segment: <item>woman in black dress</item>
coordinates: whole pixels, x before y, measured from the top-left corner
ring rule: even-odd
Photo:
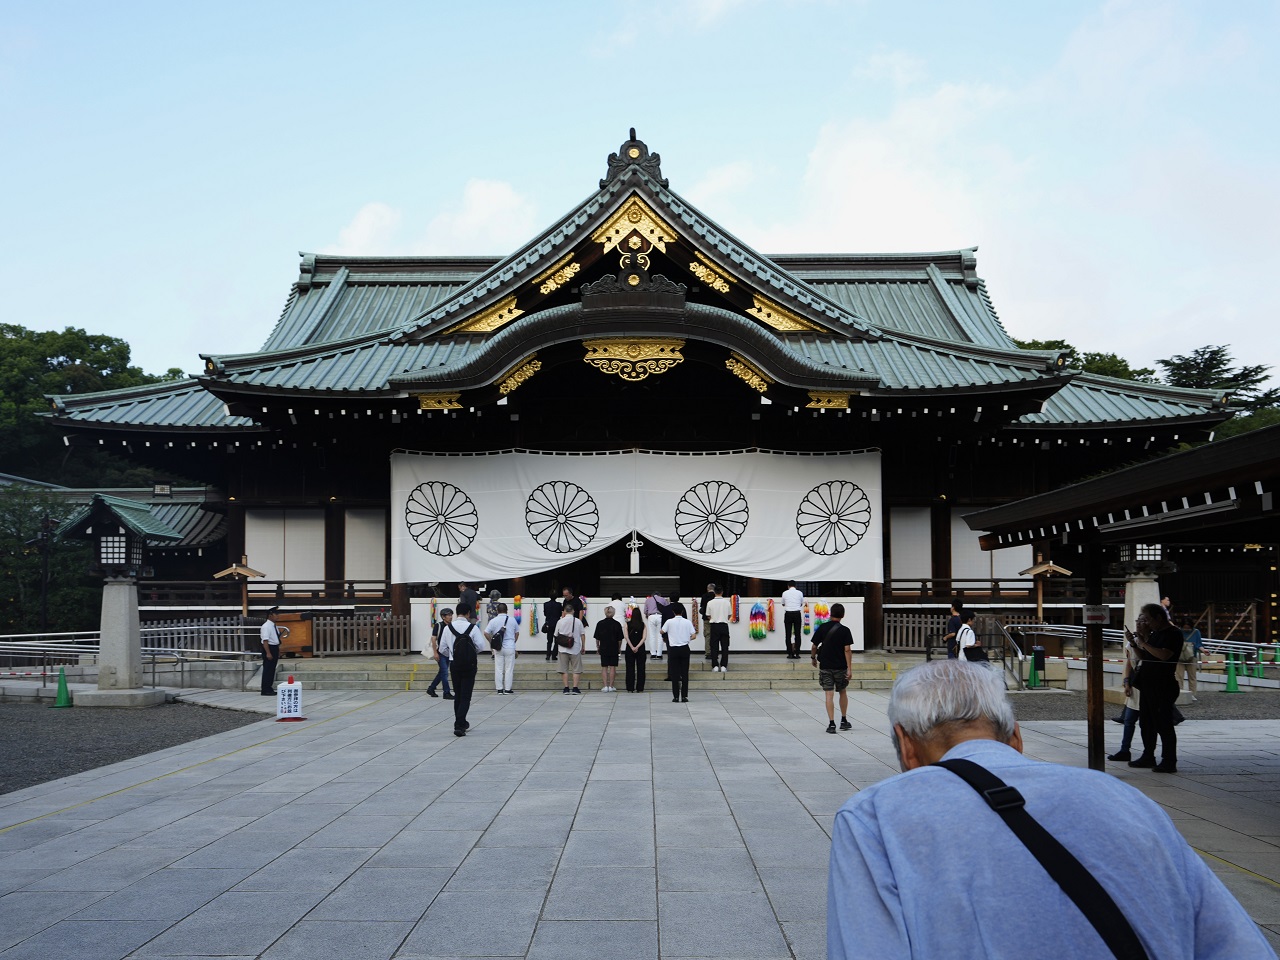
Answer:
[[[615,692],[616,673],[623,636],[622,625],[614,618],[615,608],[607,605],[601,620],[597,622],[593,636],[601,659],[602,675],[602,691],[607,692]]]
[[[646,621],[641,608],[637,606],[632,609],[631,615],[627,622],[627,638],[625,650],[626,670],[625,675],[627,692],[643,692],[645,683],[646,663],[648,656],[645,645],[646,631]]]

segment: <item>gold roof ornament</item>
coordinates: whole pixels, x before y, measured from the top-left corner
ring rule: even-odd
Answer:
[[[848,410],[850,393],[832,393],[809,391],[810,402],[806,404],[806,408],[822,409]]]
[[[637,382],[645,379],[649,376],[662,374],[684,361],[680,351],[686,342],[682,339],[650,338],[646,339],[603,339],[582,341],[587,352],[583,361],[607,374],[614,374],[629,382]]]
[[[500,382],[499,391],[501,395],[506,396],[535,375],[542,367],[541,361],[536,359],[536,354],[533,354],[507,374]]]
[[[592,241],[603,244],[602,253],[607,254],[634,233],[638,233],[642,240],[665,252],[667,243],[675,242],[679,235],[645,203],[636,196],[631,196],[592,236]]]
[[[463,408],[459,402],[460,392],[450,393],[432,393],[414,394],[419,402],[419,409],[431,411],[440,410],[455,410]]]
[[[808,331],[821,332],[820,328],[790,311],[758,295],[753,294],[753,307],[745,311],[779,332],[789,332]]]
[[[498,303],[489,307],[450,329],[446,333],[486,333],[498,329],[526,312],[516,306],[516,296],[509,296]]]
[[[725,361],[725,365],[728,370],[763,395],[774,381],[748,360],[736,353],[731,353],[730,359]]]

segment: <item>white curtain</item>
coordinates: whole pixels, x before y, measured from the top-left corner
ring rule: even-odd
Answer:
[[[751,452],[697,455],[629,451],[601,454],[500,453],[470,456],[392,454],[392,579],[396,582],[472,580],[529,575],[593,554],[637,529],[646,547],[658,546],[686,558],[724,572],[769,579],[882,581],[880,454],[791,455]]]

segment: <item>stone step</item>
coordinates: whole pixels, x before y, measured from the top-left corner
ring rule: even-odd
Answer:
[[[690,690],[702,693],[760,690],[783,690],[814,691],[818,689],[816,682],[793,679],[727,679],[723,681],[698,683],[691,679]],[[409,684],[382,679],[349,681],[315,680],[302,683],[305,690],[362,690],[396,692],[425,692],[430,681],[416,680]],[[516,692],[549,691],[562,690],[562,685],[558,678],[554,681],[541,680],[527,682],[515,681]],[[851,681],[849,689],[889,689],[893,680],[877,680]],[[671,687],[660,680],[646,682],[646,693],[667,695]],[[592,681],[582,680],[579,687],[585,692],[600,693],[599,680]],[[495,692],[491,686],[477,681],[475,697]]]

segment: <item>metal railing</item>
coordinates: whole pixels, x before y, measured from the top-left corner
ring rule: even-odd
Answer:
[[[252,580],[243,585],[238,581],[181,581],[139,580],[138,587],[140,605],[149,606],[240,607],[243,589],[251,606],[275,605],[281,602],[302,601],[317,605],[337,605],[354,603],[386,603],[389,595],[389,581],[385,580]]]
[[[22,666],[40,667],[39,676],[44,686],[54,679],[59,667],[78,666],[98,666],[100,657],[100,631],[70,634],[0,635],[0,664],[16,659],[27,663],[0,665],[0,680],[35,678],[36,672],[17,669]],[[144,685],[158,687],[157,675],[161,666],[171,664],[177,669],[179,687],[185,687],[187,672],[194,663],[237,663],[240,667],[240,687],[244,686],[250,673],[257,668],[258,654],[244,650],[203,649],[180,644],[152,646],[145,643],[152,628],[142,628],[144,644],[141,648],[144,671]],[[150,683],[145,682],[148,666],[150,670]],[[45,639],[52,637],[75,638],[59,640]],[[256,628],[247,628],[256,637]]]

